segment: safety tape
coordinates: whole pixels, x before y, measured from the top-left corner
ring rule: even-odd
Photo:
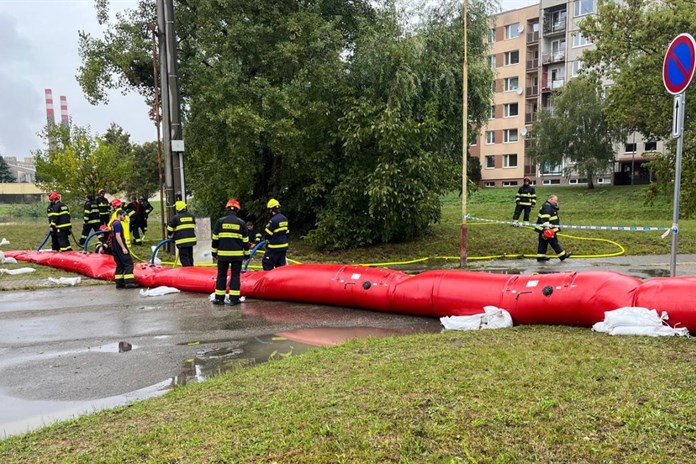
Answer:
[[[563,229],[594,230],[623,231],[664,231],[677,233],[678,229],[675,224],[671,227],[652,227],[630,226],[603,226],[581,225],[569,225],[563,224],[559,226]],[[477,221],[498,223],[523,226],[535,227],[538,224],[529,222],[505,221],[481,218],[465,215],[466,219]]]

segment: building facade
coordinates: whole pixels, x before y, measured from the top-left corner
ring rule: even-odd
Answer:
[[[521,185],[523,177],[530,177],[533,183],[538,185],[581,184],[589,182],[573,173],[567,176],[565,164],[537,166],[525,153],[532,127],[540,108],[553,112],[551,96],[571,79],[578,76],[583,66],[582,53],[593,46],[579,31],[579,23],[588,16],[597,12],[597,0],[542,0],[539,4],[500,13],[494,17],[494,26],[489,36],[491,47],[490,64],[495,72],[494,94],[488,121],[470,148],[471,155],[480,158],[482,175],[481,185],[487,187],[501,187]],[[663,142],[646,140],[638,133],[632,133],[626,142],[615,146],[615,161],[613,169],[596,177],[593,182],[597,184],[629,184],[650,182],[650,175],[644,164],[650,159],[650,153],[663,153]],[[605,90],[611,86],[607,81]]]

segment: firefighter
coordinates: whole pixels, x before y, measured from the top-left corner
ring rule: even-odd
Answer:
[[[538,240],[537,261],[542,262],[549,261],[550,258],[545,255],[550,244],[552,248],[556,253],[558,258],[563,261],[571,256],[571,253],[564,251],[558,241],[557,234],[560,230],[560,222],[558,214],[559,207],[558,202],[558,197],[552,194],[542,205],[539,211],[535,229],[539,235]]]
[[[517,222],[520,216],[521,212],[524,212],[524,222],[529,222],[530,218],[530,212],[532,207],[536,205],[536,193],[535,189],[531,184],[530,178],[526,177],[523,180],[523,185],[518,190],[515,201],[516,205],[513,216],[513,226],[520,226]]]
[[[123,208],[126,212],[129,219],[130,233],[133,245],[142,245],[143,243],[139,232],[142,215],[141,211],[141,207],[135,195],[133,195],[130,202]]]
[[[143,238],[147,231],[149,214],[154,210],[154,208],[145,196],[141,196],[139,202],[141,206],[142,217],[141,218],[140,225],[142,232]]]
[[[69,240],[72,230],[71,218],[68,206],[61,202],[61,196],[56,192],[49,193],[49,204],[47,211],[49,226],[49,231],[51,235],[52,243],[52,250],[61,252],[68,251],[73,251]]]
[[[134,280],[134,263],[125,238],[125,231],[127,228],[125,221],[127,214],[124,210],[120,209],[115,212],[117,218],[111,223],[112,243],[112,255],[116,265],[115,274],[115,283],[117,289],[128,288],[137,288],[138,286]]]
[[[280,203],[275,199],[270,199],[267,204],[267,207],[270,211],[271,217],[264,231],[263,237],[267,242],[265,253],[262,262],[262,266],[264,270],[271,270],[277,267],[285,266],[286,262],[286,255],[288,247],[288,236],[289,232],[288,225],[288,220],[284,215],[280,213]]]
[[[98,203],[94,200],[93,195],[87,195],[83,210],[83,219],[84,221],[82,230],[82,234],[78,243],[82,247],[85,243],[87,238],[91,232],[96,232],[99,228],[101,223],[100,220],[100,211]]]
[[[110,204],[109,200],[105,196],[105,189],[99,189],[98,194],[96,201],[99,211],[100,225],[108,225],[110,218],[111,213],[110,208]]]
[[[250,248],[253,248],[253,246],[260,242],[263,238],[261,232],[257,232],[255,229],[254,222],[252,221],[247,221],[247,223],[246,223],[248,231],[250,243]]]
[[[231,198],[226,205],[228,215],[219,219],[214,226],[212,232],[212,246],[211,250],[213,258],[217,261],[217,277],[213,304],[220,305],[224,304],[226,289],[228,285],[227,278],[228,267],[231,272],[229,283],[229,301],[232,306],[240,303],[240,279],[242,263],[249,254],[249,239],[248,232],[245,222],[237,216],[241,208],[239,202]]]
[[[167,226],[167,233],[169,237],[173,237],[177,248],[179,252],[179,257],[183,267],[189,267],[194,265],[193,252],[193,248],[196,244],[195,225],[195,218],[187,209],[187,204],[180,200],[175,203],[176,214],[170,221]]]

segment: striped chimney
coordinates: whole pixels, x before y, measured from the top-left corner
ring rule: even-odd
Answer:
[[[60,100],[61,120],[61,125],[65,127],[67,127],[69,123],[68,111],[67,98],[64,96],[60,96]]]
[[[53,102],[52,89],[45,89],[45,99],[47,118],[47,124],[52,127],[55,123],[54,107]]]

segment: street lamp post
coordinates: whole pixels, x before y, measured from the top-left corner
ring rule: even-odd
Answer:
[[[463,24],[464,46],[463,69],[463,75],[462,79],[463,85],[462,108],[462,193],[462,209],[460,239],[460,266],[463,267],[467,265],[468,249],[468,227],[466,218],[467,214],[467,188],[468,184],[467,173],[468,131],[468,32],[467,22],[468,12],[468,0],[463,0]]]

